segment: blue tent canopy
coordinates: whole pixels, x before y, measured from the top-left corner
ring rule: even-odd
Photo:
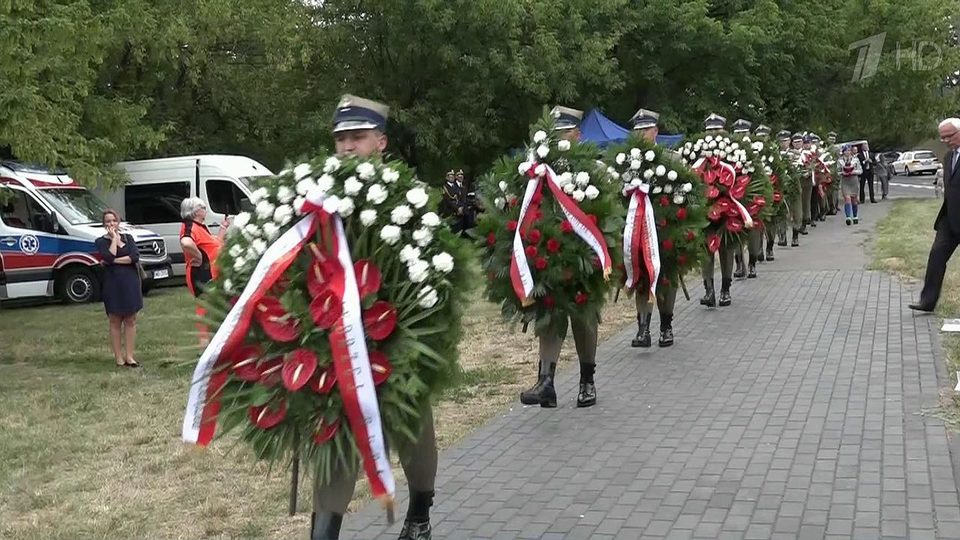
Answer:
[[[608,118],[598,109],[592,109],[584,118],[581,123],[581,140],[592,142],[603,148],[609,145],[625,141],[629,136],[630,130],[622,127]],[[683,134],[674,135],[657,135],[657,144],[670,148],[676,147],[684,138]]]
[[[668,148],[674,148],[679,145],[684,138],[684,134],[677,134],[675,135],[658,135],[656,141],[657,144]]]

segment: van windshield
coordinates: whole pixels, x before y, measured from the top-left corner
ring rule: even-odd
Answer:
[[[41,197],[72,225],[100,223],[102,219],[102,212],[107,208],[106,204],[91,192],[85,189],[77,189],[42,189],[38,190]]]

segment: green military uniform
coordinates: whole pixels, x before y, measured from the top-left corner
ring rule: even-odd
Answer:
[[[800,188],[793,200],[788,201],[791,216],[792,238],[791,247],[799,247],[799,235],[803,234],[807,234],[806,228],[807,216],[809,212],[810,196],[812,187],[808,178],[800,174]],[[799,170],[802,158],[802,147],[804,135],[798,132],[792,135],[791,140],[791,148],[789,152],[789,156],[790,160]]]
[[[720,306],[729,306],[732,302],[730,291],[733,278],[733,270],[736,252],[740,249],[739,244],[722,242],[717,253],[709,252],[701,267],[701,271],[705,289],[705,295],[700,301],[701,305],[713,307],[719,303]],[[709,133],[719,135],[724,133],[726,121],[724,117],[711,113],[704,121],[704,128]],[[721,291],[718,299],[715,293],[715,258],[719,256],[721,271]]]
[[[761,262],[770,261],[774,261],[774,245],[779,227],[783,223],[775,223],[771,220],[763,223],[762,234],[760,241],[760,247],[757,256],[757,261]],[[771,143],[768,140],[771,131],[769,127],[761,124],[755,128],[754,133],[755,139],[762,142],[766,145]],[[763,243],[766,239],[766,243],[765,250]]]
[[[735,259],[736,269],[733,277],[740,279],[744,277],[751,278],[757,278],[756,264],[762,251],[763,233],[763,229],[758,224],[749,230],[746,246],[738,246],[735,252]],[[744,119],[737,119],[733,125],[733,135],[749,136],[752,127],[752,123]],[[749,263],[748,268],[744,266],[743,248],[746,247]]]

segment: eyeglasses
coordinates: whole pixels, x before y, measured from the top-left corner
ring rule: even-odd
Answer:
[[[956,130],[952,133],[947,135],[943,135],[939,138],[941,142],[946,142],[950,140],[952,138],[957,135],[957,134],[960,130]]]

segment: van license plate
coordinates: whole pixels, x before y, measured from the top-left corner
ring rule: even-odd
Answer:
[[[156,279],[161,279],[169,277],[169,270],[165,269],[160,269],[162,270],[157,270],[153,272],[153,278]]]

